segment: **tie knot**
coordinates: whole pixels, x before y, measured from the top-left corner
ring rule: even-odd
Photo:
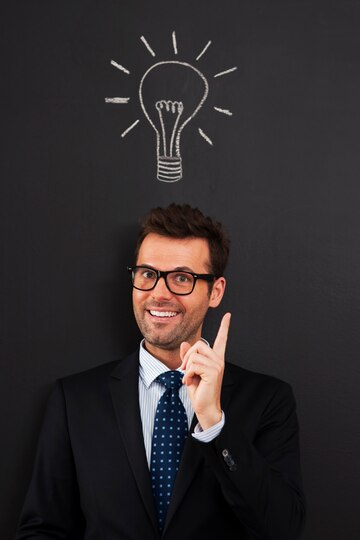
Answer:
[[[178,389],[181,387],[182,383],[183,373],[182,373],[178,371],[168,371],[159,375],[156,379],[156,380],[164,385],[166,389]]]

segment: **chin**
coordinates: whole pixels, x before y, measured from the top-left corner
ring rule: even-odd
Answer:
[[[172,351],[179,348],[181,343],[184,340],[174,339],[166,339],[160,336],[147,336],[149,337],[144,336],[146,341],[152,346],[160,348],[164,350]]]

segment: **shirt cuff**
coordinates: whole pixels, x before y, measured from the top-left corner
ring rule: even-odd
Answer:
[[[225,415],[222,410],[222,417],[220,421],[216,424],[206,430],[203,430],[198,422],[195,427],[194,431],[191,435],[197,440],[204,443],[208,443],[215,439],[220,433],[225,423]]]

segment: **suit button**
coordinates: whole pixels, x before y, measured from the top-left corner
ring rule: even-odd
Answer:
[[[235,471],[237,470],[237,466],[231,455],[227,449],[223,449],[222,451],[222,455],[224,460],[230,471]]]

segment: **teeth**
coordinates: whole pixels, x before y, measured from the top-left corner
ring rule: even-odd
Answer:
[[[177,315],[177,312],[176,312],[167,311],[169,312],[159,311],[150,310],[150,314],[154,316],[161,317],[173,317]]]

